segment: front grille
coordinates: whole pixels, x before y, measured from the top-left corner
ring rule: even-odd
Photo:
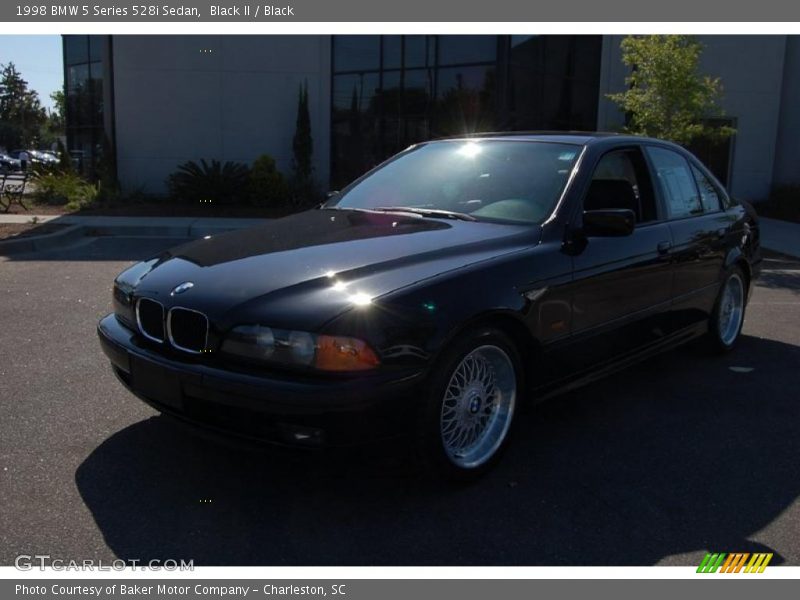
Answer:
[[[177,307],[170,309],[167,319],[167,331],[171,344],[178,349],[193,353],[200,353],[206,350],[208,333],[208,319],[204,314],[190,309]]]
[[[136,308],[136,318],[139,329],[145,337],[151,340],[163,343],[165,338],[164,331],[164,308],[161,303],[151,299],[145,298],[140,298],[137,303]]]

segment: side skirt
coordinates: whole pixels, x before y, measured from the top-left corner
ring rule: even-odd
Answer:
[[[680,346],[705,334],[707,330],[704,323],[700,323],[681,330],[651,344],[608,360],[588,369],[532,390],[534,404],[538,403],[584,386],[590,383],[627,368],[654,356]]]

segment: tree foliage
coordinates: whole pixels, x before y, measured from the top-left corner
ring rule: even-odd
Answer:
[[[296,121],[296,129],[293,140],[293,164],[294,176],[298,182],[309,182],[312,176],[313,168],[312,162],[313,148],[313,141],[311,133],[311,125],[308,101],[308,85],[306,81],[299,89],[298,98],[298,105]]]
[[[699,137],[718,139],[732,135],[734,130],[728,127],[716,128],[708,126],[706,118],[723,115],[719,103],[722,92],[722,85],[719,77],[714,78],[699,73],[699,60],[703,49],[702,44],[692,37],[684,35],[627,36],[621,43],[623,63],[632,69],[626,80],[629,89],[621,93],[607,95],[627,113],[629,119],[625,130],[630,133],[666,139],[685,145]]]
[[[5,65],[0,65],[0,145],[10,150],[35,146],[39,140],[42,129],[47,120],[47,115],[45,110],[41,105],[38,95],[34,90],[28,89],[28,85],[16,68],[12,61]]]

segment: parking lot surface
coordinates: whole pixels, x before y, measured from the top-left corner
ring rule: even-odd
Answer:
[[[526,411],[504,460],[485,479],[466,487],[450,487],[418,476],[401,445],[331,453],[298,453],[221,444],[198,436],[162,417],[128,393],[114,378],[95,338],[95,322],[109,311],[112,278],[127,265],[181,240],[97,237],[72,248],[0,260],[0,565],[11,565],[18,554],[48,554],[58,559],[185,559],[200,565],[697,565],[706,551],[775,552],[771,565],[800,563],[800,260],[771,257],[751,301],[740,346],[726,357],[708,356],[698,344],[682,348]]]

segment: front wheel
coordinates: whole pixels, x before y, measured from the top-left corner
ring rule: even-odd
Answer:
[[[719,352],[728,352],[734,348],[740,336],[744,320],[747,293],[744,274],[739,267],[734,267],[728,273],[723,283],[709,322],[709,337],[715,350]]]
[[[493,328],[482,328],[463,335],[451,345],[435,368],[418,432],[418,444],[424,462],[436,472],[453,479],[469,480],[481,475],[494,464],[507,443],[522,385],[521,360],[514,344],[503,332]]]

